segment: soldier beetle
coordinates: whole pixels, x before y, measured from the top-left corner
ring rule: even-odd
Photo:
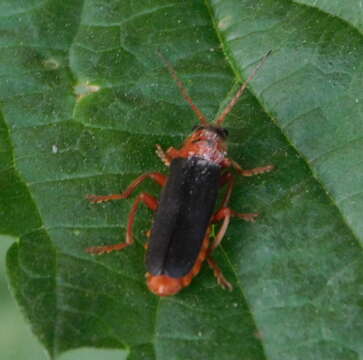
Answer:
[[[208,263],[222,288],[232,290],[232,285],[226,280],[217,264],[212,257],[212,253],[220,244],[227,230],[231,217],[237,217],[247,221],[254,221],[258,213],[239,213],[229,208],[228,206],[235,180],[231,168],[243,176],[251,176],[268,172],[274,169],[272,165],[246,170],[227,156],[226,140],[229,132],[222,126],[226,117],[235,105],[247,86],[272,51],[263,57],[247,80],[242,85],[214,123],[209,123],[203,113],[193,102],[185,86],[169,61],[160,54],[162,59],[184,98],[190,106],[201,123],[194,127],[192,133],[185,141],[180,149],[170,148],[164,152],[160,146],[156,144],[156,152],[164,164],[170,168],[170,176],[155,172],[148,172],[135,179],[123,193],[104,196],[88,195],[88,200],[94,204],[112,200],[127,199],[141,182],[150,178],[162,187],[160,200],[145,192],[141,192],[136,198],[129,214],[125,242],[117,244],[86,248],[87,253],[100,254],[122,250],[133,243],[133,225],[139,204],[143,203],[156,214],[149,235],[146,258],[146,282],[150,291],[159,296],[169,296],[177,293],[190,284],[192,280],[199,272],[204,261]],[[219,188],[226,185],[226,192],[219,209],[214,213]],[[213,224],[222,221],[220,228],[211,242],[211,231]]]

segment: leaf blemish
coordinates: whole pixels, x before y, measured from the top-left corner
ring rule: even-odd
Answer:
[[[78,102],[83,98],[93,93],[98,92],[101,88],[99,85],[91,84],[87,81],[85,82],[76,84],[74,87],[74,92],[77,98],[77,102]]]
[[[51,58],[44,61],[43,62],[44,67],[48,70],[55,70],[59,68],[60,66],[60,62],[53,58]]]
[[[232,17],[230,16],[225,16],[225,17],[221,19],[218,23],[218,27],[220,30],[224,30],[230,25],[232,21]]]

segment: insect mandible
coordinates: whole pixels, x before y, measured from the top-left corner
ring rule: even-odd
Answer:
[[[208,263],[222,288],[232,290],[232,286],[225,278],[219,267],[212,257],[212,253],[220,244],[227,230],[231,217],[237,217],[247,221],[254,221],[258,213],[239,213],[229,208],[228,206],[235,180],[234,174],[228,170],[232,168],[238,173],[244,176],[251,176],[268,172],[274,169],[272,165],[246,170],[227,156],[226,140],[229,132],[221,125],[247,87],[248,83],[255,75],[271,52],[263,57],[249,77],[242,85],[214,123],[209,123],[203,113],[193,102],[185,86],[170,63],[163,55],[159,54],[179,88],[182,95],[192,109],[199,120],[200,124],[194,127],[192,133],[185,141],[180,149],[170,148],[165,152],[157,145],[156,153],[165,165],[171,167],[169,176],[156,172],[148,172],[135,179],[122,193],[103,196],[88,195],[88,200],[93,203],[97,203],[128,198],[144,180],[151,179],[162,187],[160,200],[145,192],[141,192],[136,198],[129,214],[125,242],[112,245],[90,247],[85,250],[92,254],[101,254],[122,250],[133,243],[133,225],[139,204],[143,203],[155,213],[152,229],[148,234],[149,241],[146,247],[146,282],[150,291],[159,296],[167,296],[174,295],[190,284],[192,280],[199,272],[204,261]],[[219,209],[214,213],[219,188],[226,185],[226,191]],[[215,237],[211,240],[211,231],[213,224],[223,221]]]

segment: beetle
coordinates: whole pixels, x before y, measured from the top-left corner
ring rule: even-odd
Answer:
[[[170,148],[164,152],[160,145],[156,145],[156,153],[165,165],[170,167],[169,177],[158,172],[148,172],[135,179],[122,193],[103,196],[88,195],[88,200],[93,203],[97,203],[128,198],[144,180],[151,179],[162,187],[160,201],[146,192],[142,192],[137,196],[129,213],[125,242],[112,245],[90,247],[85,250],[91,254],[101,254],[122,250],[133,243],[133,225],[140,202],[144,204],[152,211],[156,212],[146,248],[146,282],[150,291],[159,296],[167,296],[174,295],[190,284],[192,280],[199,272],[205,260],[213,271],[218,283],[222,288],[232,290],[232,286],[226,279],[211,255],[221,242],[227,230],[231,217],[237,217],[249,221],[254,221],[258,214],[254,213],[239,213],[229,208],[228,204],[236,178],[229,169],[233,168],[238,173],[244,176],[250,176],[268,172],[274,169],[272,165],[246,170],[227,156],[226,140],[228,136],[228,130],[222,127],[224,121],[252,79],[271,52],[263,57],[247,80],[242,85],[214,123],[209,123],[205,116],[192,100],[187,89],[171,64],[163,55],[159,54],[183,96],[194,112],[200,123],[193,130],[180,149]],[[219,188],[223,186],[227,188],[219,209],[214,213]],[[212,225],[222,221],[217,235],[211,240]]]

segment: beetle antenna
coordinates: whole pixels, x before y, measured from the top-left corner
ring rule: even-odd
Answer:
[[[265,62],[268,57],[272,52],[272,50],[268,51],[256,66],[253,71],[251,75],[246,79],[239,89],[235,95],[224,109],[223,111],[215,122],[217,126],[221,126],[223,123],[226,117],[234,107],[238,100],[244,92],[244,91],[247,87],[248,83],[252,80],[258,71]]]
[[[208,125],[208,122],[206,117],[200,109],[194,104],[192,99],[190,96],[186,87],[182,81],[178,76],[175,69],[174,68],[170,61],[168,61],[166,57],[159,51],[157,51],[158,54],[167,68],[171,76],[175,81],[179,89],[181,94],[188,103],[196,115],[202,125]]]

